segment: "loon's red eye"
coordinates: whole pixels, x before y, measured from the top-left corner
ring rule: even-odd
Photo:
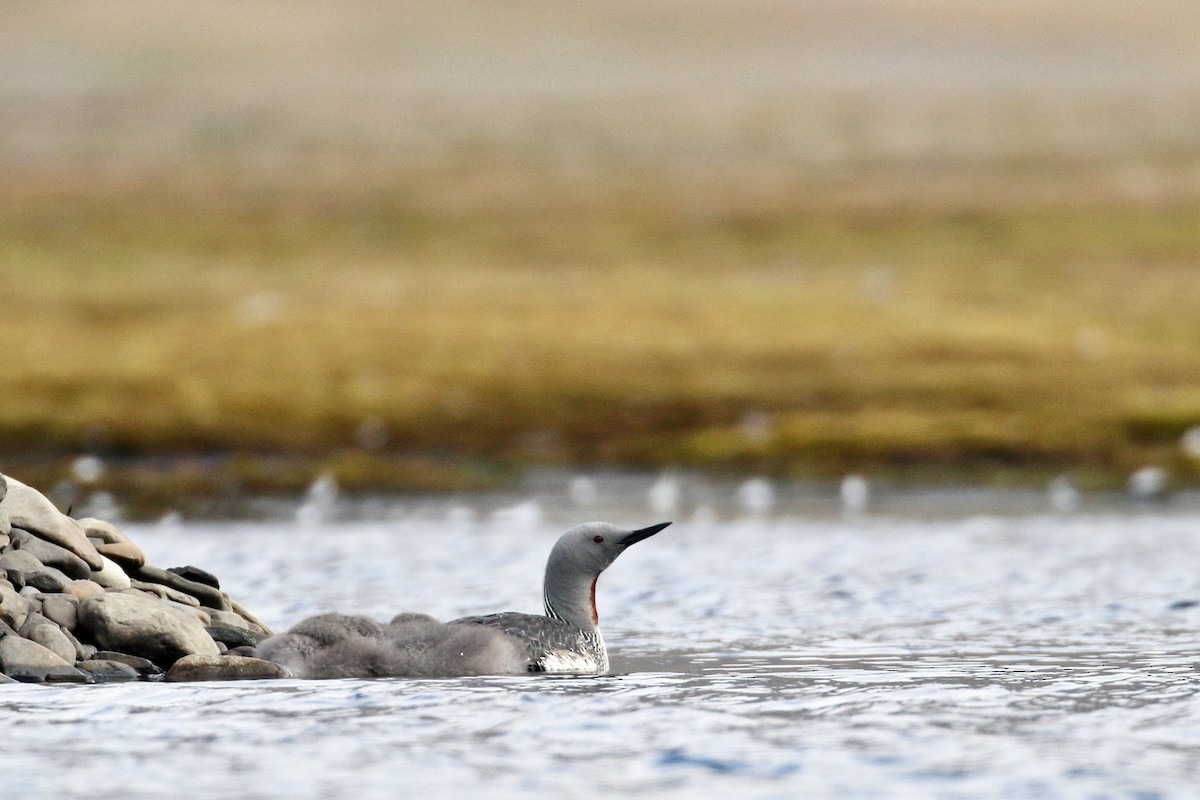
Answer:
[[[603,543],[605,538],[601,535],[597,535],[592,539],[596,543]]]

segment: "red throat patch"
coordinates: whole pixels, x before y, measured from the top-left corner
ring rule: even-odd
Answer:
[[[598,614],[595,599],[597,578],[593,578],[590,595],[592,620],[594,625],[598,624]]]

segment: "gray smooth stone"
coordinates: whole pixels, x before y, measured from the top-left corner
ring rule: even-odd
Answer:
[[[199,600],[193,596],[159,584],[140,580],[131,580],[131,588],[144,593],[152,594],[164,600],[168,600],[183,605],[198,608],[200,604]]]
[[[182,592],[196,598],[202,605],[221,610],[229,610],[229,605],[221,591],[205,584],[190,580],[171,572],[147,564],[135,570],[131,570],[130,577],[135,579],[160,585]]]
[[[217,643],[223,643],[230,648],[245,646],[256,647],[260,638],[248,630],[214,625],[210,625],[205,629]]]
[[[166,680],[174,682],[250,680],[279,679],[288,677],[286,670],[279,665],[262,659],[233,655],[211,657],[192,655],[180,659],[168,670]]]
[[[125,568],[135,568],[146,564],[145,554],[127,536],[111,523],[93,518],[81,518],[78,522],[99,553],[112,559]]]
[[[63,632],[70,642],[75,651],[75,662],[92,659],[97,651],[97,648],[93,645],[81,642],[71,632],[63,630]]]
[[[73,631],[77,622],[77,601],[73,601],[72,596],[64,594],[46,594],[42,599],[42,613],[46,618],[69,631]]]
[[[239,615],[231,611],[226,611],[214,610],[210,612],[211,624],[215,626],[251,631],[251,626],[249,622]]]
[[[215,575],[195,566],[188,565],[180,567],[170,567],[165,571],[178,575],[184,579],[210,586],[216,589],[220,589],[219,580]]]
[[[165,675],[164,671],[148,659],[143,658],[113,651],[98,651],[93,656],[92,660],[103,660],[116,661],[130,666],[142,676],[149,679],[155,679]]]
[[[219,651],[198,620],[189,620],[183,615],[175,615],[162,608],[159,602],[148,597],[122,592],[112,592],[90,599],[80,605],[77,629],[84,641],[90,641],[101,649],[114,650],[144,657],[165,668],[184,656],[195,654],[217,656]]]
[[[90,674],[96,683],[121,682],[136,681],[141,678],[141,674],[135,669],[127,664],[118,661],[106,659],[90,659],[78,663],[77,668]]]
[[[27,587],[32,587],[40,592],[49,593],[62,592],[66,585],[71,583],[71,579],[60,570],[53,567],[46,566],[37,570],[24,573],[23,577]]]
[[[11,635],[0,639],[0,672],[20,680],[29,680],[44,681],[52,674],[68,676],[76,672],[72,665],[50,650],[34,641]]]
[[[80,557],[66,548],[40,538],[22,528],[14,528],[11,536],[20,551],[29,553],[40,561],[43,565],[55,567],[73,579],[88,579],[91,575],[91,567]]]
[[[250,624],[251,630],[264,636],[268,636],[272,635],[271,629],[264,623],[231,598],[226,595],[225,598],[229,605],[231,611],[235,613]]]
[[[21,549],[15,549],[0,555],[0,570],[8,571],[12,570],[22,573],[43,569],[44,564],[37,557],[27,550]]]
[[[46,675],[44,679],[46,683],[72,683],[91,684],[95,682],[91,675],[85,672],[73,668],[68,672],[52,672]]]
[[[19,635],[28,639],[28,633],[31,627],[40,624],[44,624],[49,621],[38,610],[34,610],[29,613],[25,622],[18,630]]]
[[[68,636],[56,624],[46,620],[38,624],[28,626],[24,634],[26,638],[41,645],[56,654],[66,663],[74,664],[78,654],[74,644]]]
[[[211,618],[207,610],[201,607],[189,604],[185,604],[170,600],[163,600],[163,607],[176,613],[177,612],[197,620],[205,627],[211,626]]]
[[[19,629],[25,622],[33,606],[28,598],[21,595],[5,582],[0,587],[0,615],[13,627]]]
[[[82,527],[73,519],[63,514],[41,493],[10,477],[8,481],[8,492],[3,502],[13,527],[29,531],[46,540],[70,550],[84,560],[90,568],[99,569],[103,566],[99,553],[87,538]]]
[[[63,593],[73,597],[78,601],[82,602],[105,593],[104,588],[89,580],[76,580],[71,582],[63,589]]]

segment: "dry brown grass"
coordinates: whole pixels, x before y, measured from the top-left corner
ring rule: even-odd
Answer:
[[[93,442],[118,453],[299,451],[317,458],[357,447],[360,425],[381,425],[395,453],[499,460],[649,465],[682,464],[816,474],[866,468],[1079,468],[1116,475],[1146,459],[1168,457],[1182,431],[1200,420],[1200,291],[1198,205],[1013,208],[984,202],[975,210],[872,207],[799,211],[786,205],[692,215],[645,194],[635,207],[617,190],[615,198],[567,202],[557,192],[540,195],[541,205],[416,215],[393,197],[334,198],[335,214],[281,204],[256,214],[244,209],[188,213],[135,196],[129,209],[108,200],[104,220],[85,208],[55,247],[27,217],[0,275],[8,324],[9,398],[0,414],[0,428],[12,448],[74,450]]]

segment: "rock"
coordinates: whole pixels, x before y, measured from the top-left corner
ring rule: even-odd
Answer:
[[[81,642],[70,632],[64,630],[63,632],[72,645],[75,651],[75,661],[82,661],[92,659],[97,651],[97,648],[93,645]]]
[[[148,565],[144,565],[140,568],[131,571],[130,577],[143,581],[160,585],[193,596],[203,605],[221,610],[229,610],[229,606],[222,592],[208,585],[184,578],[180,575]]]
[[[163,670],[147,659],[113,651],[98,651],[93,655],[92,660],[100,660],[115,661],[129,666],[145,679],[155,680],[160,678],[165,674]]]
[[[113,660],[95,656],[96,646],[156,662],[164,668],[186,655],[216,656],[229,648],[252,654],[258,641],[270,635],[270,630],[221,591],[218,577],[192,564],[163,570],[146,563],[145,555],[116,525],[90,517],[77,521],[59,511],[44,495],[19,481],[0,477],[0,639],[11,626],[22,631],[23,637],[68,661]],[[51,679],[87,680],[87,675],[73,670]],[[32,672],[20,679],[45,680]]]
[[[89,580],[75,580],[67,584],[63,589],[63,593],[75,598],[77,601],[84,602],[94,597],[101,596],[105,594],[104,588]]]
[[[205,627],[211,626],[211,618],[208,612],[204,609],[200,607],[176,602],[171,600],[163,600],[163,606],[173,612],[178,612],[197,620]]]
[[[131,580],[131,587],[143,593],[151,594],[164,600],[169,600],[179,604],[198,608],[200,604],[199,600],[193,596],[159,584],[138,580]]]
[[[97,551],[117,562],[127,569],[136,569],[146,564],[146,558],[140,549],[129,540],[122,542],[98,544]]]
[[[236,628],[240,631],[249,631],[255,639],[262,640],[271,635],[270,631],[266,631],[243,616],[232,612],[218,612],[211,612],[212,620],[211,625]]]
[[[77,668],[90,674],[96,683],[136,681],[142,677],[138,670],[129,665],[118,661],[106,659],[92,659],[79,662]]]
[[[45,683],[79,683],[90,684],[95,682],[90,674],[81,671],[77,669],[73,669],[69,672],[63,673],[55,672],[45,675]]]
[[[48,619],[68,631],[72,631],[76,628],[78,602],[71,595],[61,594],[47,594],[42,598],[42,614]]]
[[[142,656],[163,667],[168,667],[181,657],[194,654],[216,656],[220,652],[199,621],[172,614],[153,599],[123,592],[111,592],[88,600],[79,607],[77,629],[100,648]]]
[[[42,621],[31,625],[27,623],[21,634],[29,640],[41,645],[59,656],[65,663],[74,664],[78,654],[72,641],[58,626],[38,614]]]
[[[25,597],[21,595],[10,586],[6,584],[0,584],[0,617],[15,629],[19,629],[25,622],[32,607],[30,601]]]
[[[7,636],[0,640],[0,671],[19,680],[46,681],[53,675],[64,677],[72,676],[77,672],[72,665],[47,648],[33,641],[16,636]]]
[[[272,635],[270,628],[263,623],[256,617],[248,612],[239,604],[227,596],[225,598],[229,605],[230,610],[237,614],[249,623],[253,631],[264,636],[268,636]]]
[[[234,655],[208,657],[192,655],[182,658],[173,665],[167,674],[167,680],[172,682],[203,681],[256,680],[287,678],[287,674],[283,667],[274,663],[260,659]]]
[[[0,570],[23,573],[43,569],[43,563],[27,550],[18,549],[4,553],[0,558]]]
[[[19,547],[19,551],[29,553],[44,565],[55,567],[73,579],[88,579],[91,575],[91,567],[81,558],[71,551],[54,543],[43,540],[25,530],[18,528],[12,532],[13,543]]]
[[[30,612],[27,616],[26,622],[16,631],[23,637],[28,638],[28,631],[33,625],[45,623],[49,621],[36,609]]]
[[[234,628],[242,630],[250,631],[251,627],[250,623],[239,615],[231,611],[223,611],[215,610],[210,613],[211,625],[229,628]]]
[[[12,478],[8,478],[8,492],[3,502],[13,527],[34,533],[39,537],[65,548],[79,556],[92,569],[99,569],[103,566],[99,553],[87,538],[81,526],[74,520],[64,515],[41,493]]]
[[[261,638],[246,629],[242,629],[213,625],[205,628],[209,635],[218,643],[223,643],[230,648],[245,646],[255,647]]]
[[[111,522],[91,517],[84,517],[77,520],[89,539],[110,543],[122,541],[129,541],[128,537],[123,533]]]
[[[102,569],[92,571],[91,580],[103,587],[111,589],[119,589],[130,588],[131,580],[116,562],[101,554],[104,565]]]
[[[167,568],[167,572],[173,573],[187,580],[207,585],[216,589],[220,588],[219,581],[217,577],[206,571],[194,566],[188,565],[189,566]]]
[[[83,518],[78,521],[87,536],[93,543],[99,553],[112,559],[124,567],[129,568],[138,568],[146,563],[145,554],[128,537],[115,526],[108,522],[92,518]],[[102,543],[96,544],[96,539]]]
[[[66,585],[71,584],[71,579],[60,570],[47,566],[38,570],[24,573],[23,577],[27,587],[32,587],[39,592],[48,593],[62,592]]]

